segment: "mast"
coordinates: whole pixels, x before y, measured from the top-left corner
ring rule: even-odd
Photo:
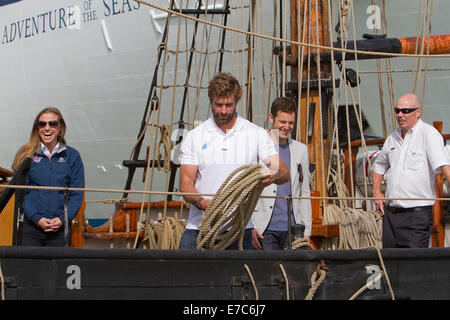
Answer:
[[[308,58],[308,49],[303,50],[298,46],[291,46],[291,56],[304,63],[301,67],[299,62],[291,67],[291,78],[293,82],[287,85],[289,95],[293,95],[298,99],[299,105],[298,111],[300,131],[299,140],[308,146],[309,158],[311,164],[315,165],[316,179],[315,189],[323,196],[327,196],[326,181],[327,175],[325,171],[329,157],[328,148],[328,113],[331,101],[329,91],[326,86],[330,84],[331,72],[331,62],[318,59],[313,60]],[[291,32],[291,40],[295,41],[327,46],[329,45],[328,12],[326,0],[290,0],[291,18],[290,24]],[[320,55],[320,49],[311,49],[309,53]]]
[[[284,59],[283,65],[291,67],[291,82],[287,82],[285,95],[294,97],[298,101],[297,124],[298,128],[296,139],[307,145],[310,165],[310,172],[315,171],[315,185],[311,186],[311,196],[316,197],[321,196],[325,198],[328,194],[327,187],[329,154],[328,125],[330,121],[330,110],[332,94],[332,60],[321,61],[320,57],[323,53],[320,49],[302,48],[298,46],[290,46],[290,54],[282,51],[281,55]],[[328,11],[327,0],[290,0],[290,21],[291,41],[305,42],[315,45],[329,46]],[[312,222],[311,243],[318,249],[323,238],[335,237],[339,235],[339,224],[325,225],[323,219],[324,200],[312,199]],[[313,58],[314,54],[319,58]]]

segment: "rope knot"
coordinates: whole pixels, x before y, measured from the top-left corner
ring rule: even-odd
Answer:
[[[322,283],[325,277],[327,272],[328,272],[328,267],[327,269],[325,262],[324,264],[324,260],[320,260],[322,261],[317,265],[316,271],[313,274],[311,278],[311,285],[315,287],[316,283]],[[317,279],[317,276],[319,276],[319,279]]]

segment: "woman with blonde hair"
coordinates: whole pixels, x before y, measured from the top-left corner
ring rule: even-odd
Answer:
[[[26,185],[35,186],[42,186],[84,188],[84,167],[79,153],[73,148],[66,145],[65,139],[66,125],[61,113],[57,108],[49,107],[39,112],[34,121],[28,143],[23,146],[18,150],[12,166],[13,170],[17,170],[26,158],[32,158],[32,164],[26,178]],[[82,204],[83,192],[79,191],[69,191],[67,205],[67,221],[68,229],[65,236],[64,217],[64,192],[60,190],[49,190],[43,189],[26,189],[25,194],[24,212],[25,216],[23,230],[22,245],[29,246],[63,246],[70,245],[70,226]]]

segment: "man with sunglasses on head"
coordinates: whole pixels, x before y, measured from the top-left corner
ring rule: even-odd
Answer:
[[[269,117],[272,127],[269,133],[276,145],[283,161],[290,170],[290,180],[284,184],[267,186],[260,196],[273,196],[269,198],[260,197],[252,217],[254,225],[252,240],[253,249],[264,250],[281,250],[287,247],[289,242],[288,225],[289,221],[293,223],[305,225],[304,235],[307,239],[311,234],[311,204],[310,199],[292,199],[292,206],[288,206],[287,198],[278,198],[290,196],[299,197],[310,197],[309,174],[309,167],[307,147],[303,144],[291,138],[291,133],[294,128],[297,106],[294,100],[288,97],[279,97],[273,101]],[[290,212],[288,218],[288,207]]]
[[[404,95],[398,99],[397,105],[394,109],[396,116],[398,127],[386,140],[382,150],[377,157],[373,169],[373,197],[378,198],[389,198],[393,200],[375,200],[375,206],[383,214],[382,241],[383,248],[410,248],[429,247],[430,235],[433,222],[432,208],[435,196],[434,184],[436,173],[443,173],[446,179],[450,181],[450,162],[444,146],[444,141],[441,135],[435,128],[421,120],[422,108],[416,95],[410,93]],[[384,196],[381,188],[383,177],[387,172],[386,192]],[[397,198],[412,198],[424,200],[395,200]]]

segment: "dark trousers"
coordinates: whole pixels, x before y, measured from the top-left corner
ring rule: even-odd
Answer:
[[[64,227],[55,232],[44,232],[41,228],[30,222],[26,219],[24,219],[23,226],[22,242],[22,246],[36,246],[59,247],[65,247]],[[70,247],[71,233],[69,229],[68,245]]]
[[[185,230],[180,240],[179,247],[180,250],[189,249],[197,249],[197,238],[200,230],[186,229]],[[252,250],[252,229],[245,229],[244,233],[243,242],[243,250]],[[226,250],[239,250],[239,243],[240,242],[236,241],[226,248]]]
[[[382,227],[382,242],[383,248],[428,248],[429,244],[433,220],[432,207],[427,207],[421,208],[416,206],[415,210],[392,213],[389,206],[385,206]]]
[[[262,247],[263,250],[281,250],[285,249],[288,245],[288,231],[281,231],[265,230],[263,234],[263,239],[260,240]]]

